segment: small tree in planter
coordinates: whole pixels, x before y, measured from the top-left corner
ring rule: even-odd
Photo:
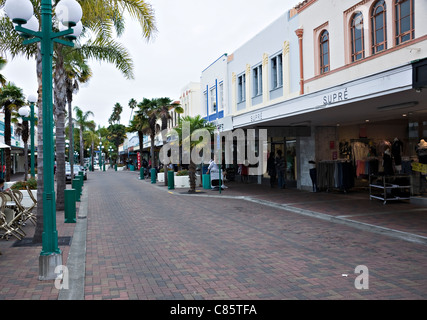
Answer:
[[[190,137],[196,130],[203,129],[207,129],[211,136],[216,129],[216,126],[204,119],[199,115],[195,116],[197,117],[193,117],[187,116],[180,119],[178,125],[175,129],[179,136],[180,146],[183,142],[182,134],[183,130],[183,123],[189,123],[190,129]],[[188,172],[190,183],[190,188],[189,193],[196,193],[196,169],[197,169],[196,165],[190,157],[190,162]],[[190,140],[190,150],[192,154],[193,149],[197,147],[198,148],[203,149],[203,140],[201,137],[198,141]],[[186,138],[189,139],[189,137]]]
[[[19,181],[15,183],[11,186],[11,189],[16,190],[26,190],[27,185],[30,189],[37,189],[37,180],[34,178],[30,178],[26,181]]]

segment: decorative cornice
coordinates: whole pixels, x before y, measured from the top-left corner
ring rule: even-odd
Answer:
[[[365,4],[368,2],[374,1],[372,0],[363,0],[358,3],[354,5],[348,9],[344,11],[344,14],[348,15],[346,14],[353,12],[356,8]]]
[[[267,66],[268,64],[269,57],[267,53],[265,53],[264,52],[263,57],[262,63],[263,67]]]
[[[286,56],[288,53],[289,55],[290,47],[289,41],[284,41],[283,46],[283,56]]]

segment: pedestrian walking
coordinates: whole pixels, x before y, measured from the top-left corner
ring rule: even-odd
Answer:
[[[310,159],[309,164],[310,167],[309,172],[312,183],[313,192],[317,192],[317,175],[316,162]]]
[[[285,187],[285,174],[286,166],[284,157],[282,155],[282,151],[280,150],[277,151],[277,156],[275,159],[275,164],[277,173],[278,181],[278,185],[279,189],[284,189]]]
[[[272,188],[275,186],[276,182],[276,178],[277,172],[276,174],[275,156],[274,151],[272,151],[269,156],[267,163],[267,171],[270,177],[270,184]]]

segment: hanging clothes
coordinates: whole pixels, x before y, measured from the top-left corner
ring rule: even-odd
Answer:
[[[320,190],[327,190],[338,189],[342,191],[347,191],[353,187],[354,187],[354,172],[352,163],[350,161],[342,160],[334,160],[332,161],[320,161],[317,165],[317,185]]]

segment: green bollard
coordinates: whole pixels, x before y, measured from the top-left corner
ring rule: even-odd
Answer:
[[[115,164],[114,169],[115,167],[115,171],[117,171],[117,164]]]
[[[140,170],[140,175],[139,179],[142,180],[144,180],[144,167],[141,167]]]
[[[174,188],[174,171],[167,171],[168,187],[169,190],[173,190]]]
[[[202,178],[203,180],[202,185],[203,183],[203,189],[211,189],[211,187],[210,174],[203,174]]]
[[[64,202],[65,206],[64,211],[65,219],[65,223],[76,223],[76,190],[74,189],[65,189],[64,192]]]
[[[80,181],[80,195],[82,195],[84,183],[84,179],[83,175],[79,175],[78,177]]]
[[[76,190],[75,193],[75,197],[76,201],[80,202],[80,188],[81,190],[80,183],[80,179],[76,178],[72,180],[72,188]]]
[[[154,184],[156,183],[157,177],[156,169],[154,168],[152,168],[151,171],[151,183]]]

